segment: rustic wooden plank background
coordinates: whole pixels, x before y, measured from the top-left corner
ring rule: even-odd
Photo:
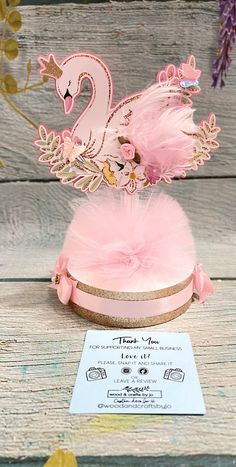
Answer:
[[[32,78],[36,80],[38,69],[36,58],[40,53],[47,54],[51,49],[61,61],[70,51],[84,50],[99,54],[105,59],[111,70],[115,87],[115,99],[119,99],[125,95],[145,87],[153,81],[157,70],[169,62],[180,63],[190,53],[196,54],[199,66],[203,71],[201,81],[202,93],[196,97],[196,121],[205,118],[210,110],[215,112],[222,130],[220,138],[221,150],[216,153],[213,160],[198,172],[195,176],[231,176],[236,174],[236,160],[234,150],[236,143],[235,121],[236,117],[236,94],[234,90],[236,75],[235,66],[230,72],[227,81],[227,87],[223,90],[212,90],[211,85],[211,68],[217,41],[218,22],[216,1],[171,1],[131,2],[119,2],[79,5],[68,4],[45,6],[29,6],[21,8],[24,18],[24,27],[18,33],[21,49],[21,53],[18,59],[11,63],[11,70],[23,80],[26,62],[31,57],[34,63]],[[33,147],[34,130],[14,115],[4,101],[2,109],[4,117],[0,123],[2,153],[7,165],[7,171],[0,173],[0,177],[11,180],[40,179],[51,179],[48,169],[36,163],[37,150]],[[17,96],[17,102],[37,123],[43,121],[51,128],[61,129],[72,124],[88,96],[88,87],[85,86],[84,96],[81,98],[70,117],[66,117],[61,110],[61,104],[53,89],[54,83],[50,82],[43,88]],[[14,128],[14,138],[9,138],[9,128]]]
[[[161,325],[161,331],[180,331],[190,333],[207,410],[206,416],[96,415],[70,416],[68,409],[82,348],[85,332],[91,328],[91,324],[76,315],[67,307],[61,305],[52,290],[39,283],[3,283],[1,289],[1,324],[0,345],[2,350],[1,389],[3,414],[1,418],[1,440],[0,451],[5,457],[14,458],[19,456],[44,457],[59,446],[71,449],[80,456],[92,455],[96,457],[115,456],[187,456],[186,464],[180,463],[176,465],[195,465],[188,461],[188,456],[209,455],[216,456],[236,454],[235,438],[236,430],[234,419],[235,403],[233,383],[234,379],[234,363],[231,359],[233,347],[236,343],[235,330],[232,324],[235,319],[236,281],[215,281],[216,293],[202,306],[194,303],[188,312],[177,320]],[[100,325],[92,325],[93,329],[101,329]],[[232,464],[214,463],[227,466]],[[228,297],[227,306],[224,298]],[[203,465],[209,466],[209,462]]]
[[[54,182],[42,183],[43,182],[0,183],[1,213],[0,235],[3,249],[0,265],[0,277],[5,278],[27,277],[48,278],[53,265],[53,261],[61,249],[66,228],[71,218],[72,214],[68,206],[78,193],[71,188]],[[236,203],[231,201],[236,199],[236,186],[235,179],[212,179],[208,180],[200,179],[174,181],[171,186],[164,187],[165,191],[179,200],[190,220],[196,240],[199,261],[203,263],[206,270],[214,278],[226,278],[235,276],[236,266],[236,240],[235,235]],[[19,268],[20,263],[24,266]]]
[[[0,159],[4,159],[6,168],[0,172],[0,309],[1,329],[0,333],[1,385],[0,466],[42,467],[44,459],[58,446],[75,451],[82,466],[136,466],[189,467],[234,466],[236,461],[234,412],[235,408],[235,349],[236,257],[236,181],[236,94],[235,90],[236,66],[232,65],[225,90],[212,90],[211,85],[211,67],[216,46],[218,28],[217,1],[182,0],[115,2],[86,0],[77,2],[28,0],[23,2],[20,10],[23,14],[24,24],[18,35],[21,48],[19,58],[8,65],[11,73],[23,80],[26,63],[30,57],[33,61],[33,79],[38,79],[36,57],[54,50],[59,60],[72,51],[85,50],[101,55],[110,67],[114,79],[116,100],[151,83],[157,70],[169,62],[179,63],[190,53],[195,54],[203,71],[201,80],[202,92],[196,99],[196,118],[200,120],[211,111],[215,112],[222,130],[220,138],[221,146],[209,164],[183,181],[177,181],[164,189],[179,200],[189,217],[196,240],[199,260],[214,280],[216,293],[205,305],[194,304],[187,313],[176,320],[156,328],[161,331],[182,331],[190,333],[193,345],[208,414],[203,417],[102,415],[98,416],[71,416],[67,412],[86,330],[101,328],[84,321],[58,302],[53,291],[48,289],[49,272],[61,247],[65,231],[71,216],[69,201],[80,194],[54,180],[43,165],[36,164],[36,152],[32,143],[35,132],[13,113],[1,99],[0,110]],[[69,127],[88,98],[89,89],[85,85],[83,93],[71,117],[65,117],[61,111],[61,105],[53,89],[53,83],[49,82],[43,88],[17,97],[17,104],[37,122],[43,121],[50,127],[60,130],[64,127]]]

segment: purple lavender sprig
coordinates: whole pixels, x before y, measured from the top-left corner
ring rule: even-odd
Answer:
[[[220,80],[220,86],[221,88],[225,86],[225,80],[226,76],[231,64],[232,60],[230,56],[231,51],[236,38],[236,0],[219,0],[219,11],[221,22],[220,32],[219,39],[219,49],[217,54],[217,58],[213,64],[213,71],[212,76],[213,80],[212,85],[215,89]]]

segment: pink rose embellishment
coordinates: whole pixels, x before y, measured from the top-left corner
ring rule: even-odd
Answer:
[[[125,160],[130,160],[134,159],[135,155],[135,148],[132,144],[128,143],[125,143],[121,145],[121,151],[122,155]]]
[[[58,297],[62,304],[68,304],[69,301],[71,297],[73,286],[72,280],[67,276],[67,270],[68,258],[64,257],[65,256],[60,256],[58,259],[54,272],[53,283],[50,287],[56,289],[57,291]]]

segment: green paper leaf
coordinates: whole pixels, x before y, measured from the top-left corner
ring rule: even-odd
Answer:
[[[77,181],[74,186],[76,186],[74,187],[82,190],[80,191],[85,191],[87,190],[90,183],[93,179],[93,175],[86,175],[88,176],[84,176]]]
[[[42,140],[46,141],[47,135],[47,131],[43,125],[40,125],[39,128],[39,134]]]
[[[20,12],[18,11],[12,10],[7,17],[7,22],[12,32],[16,32],[21,28],[22,24],[22,18]]]
[[[50,147],[51,151],[53,151],[57,149],[60,143],[61,139],[60,135],[57,135],[52,141]]]
[[[6,57],[10,60],[12,60],[16,58],[18,54],[18,44],[16,40],[12,39],[8,39],[4,44],[4,50]]]
[[[8,74],[4,76],[4,82],[5,88],[7,93],[11,94],[15,94],[17,91],[17,84],[16,80],[11,76],[13,75]]]
[[[64,184],[68,184],[67,183],[72,181],[72,180],[77,178],[77,176],[76,172],[69,172],[63,171],[63,175],[61,175],[61,172],[57,173],[57,177],[59,177],[60,178],[62,183]]]
[[[47,137],[47,143],[48,145],[52,143],[50,142],[52,142],[55,135],[53,131],[49,133]]]
[[[89,188],[90,192],[92,192],[96,191],[99,187],[103,180],[103,174],[99,174],[101,175],[96,176],[92,182],[90,183]]]
[[[59,176],[61,178],[65,176],[66,177],[68,177],[71,172],[70,171],[70,166],[64,164],[63,168],[62,169],[62,170],[57,172],[57,176]]]
[[[91,171],[96,173],[100,172],[100,170],[98,166],[94,161],[87,159],[84,158],[83,164],[85,168],[86,168]]]
[[[62,155],[63,152],[63,148],[61,144],[55,151],[54,149],[54,157],[55,159],[59,159]]]
[[[38,161],[39,160],[41,162],[49,162],[53,157],[53,153],[49,151],[49,152],[42,153],[39,157]]]
[[[0,21],[4,20],[4,19],[6,15],[6,0],[0,0]]]
[[[60,163],[56,163],[53,167],[51,171],[53,173],[55,173],[61,171],[65,168],[66,164],[63,162],[58,162]]]
[[[10,6],[18,6],[19,5],[21,0],[8,0]]]
[[[32,64],[31,59],[29,59],[29,60],[26,67],[27,71],[27,76],[29,79],[30,73],[31,75]]]
[[[35,140],[35,145],[41,148],[42,146],[44,151],[45,150],[46,150],[45,146],[46,147],[48,146],[46,141],[42,140]]]
[[[44,83],[48,82],[49,78],[48,76],[44,75],[43,74],[43,78],[42,78]]]

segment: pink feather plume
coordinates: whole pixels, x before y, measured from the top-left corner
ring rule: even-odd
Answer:
[[[181,104],[179,90],[175,87],[156,84],[147,89],[136,103],[133,109],[133,113],[128,127],[126,135],[141,156],[141,163],[147,167],[147,172],[150,176],[150,182],[153,176],[153,183],[162,179],[168,181],[175,176],[183,176],[187,170],[190,170],[193,158],[194,146],[195,141],[193,135],[197,131],[197,127],[193,121],[193,115],[194,111],[191,107]]]
[[[66,257],[70,258],[68,265],[69,272],[77,279],[88,284],[106,289],[124,291],[140,291],[157,289],[178,283],[192,273],[195,263],[195,256],[193,240],[188,221],[180,205],[173,199],[165,194],[153,195],[148,199],[140,199],[138,195],[128,196],[114,195],[106,191],[98,195],[94,195],[75,208],[75,214],[66,236],[62,253]]]

